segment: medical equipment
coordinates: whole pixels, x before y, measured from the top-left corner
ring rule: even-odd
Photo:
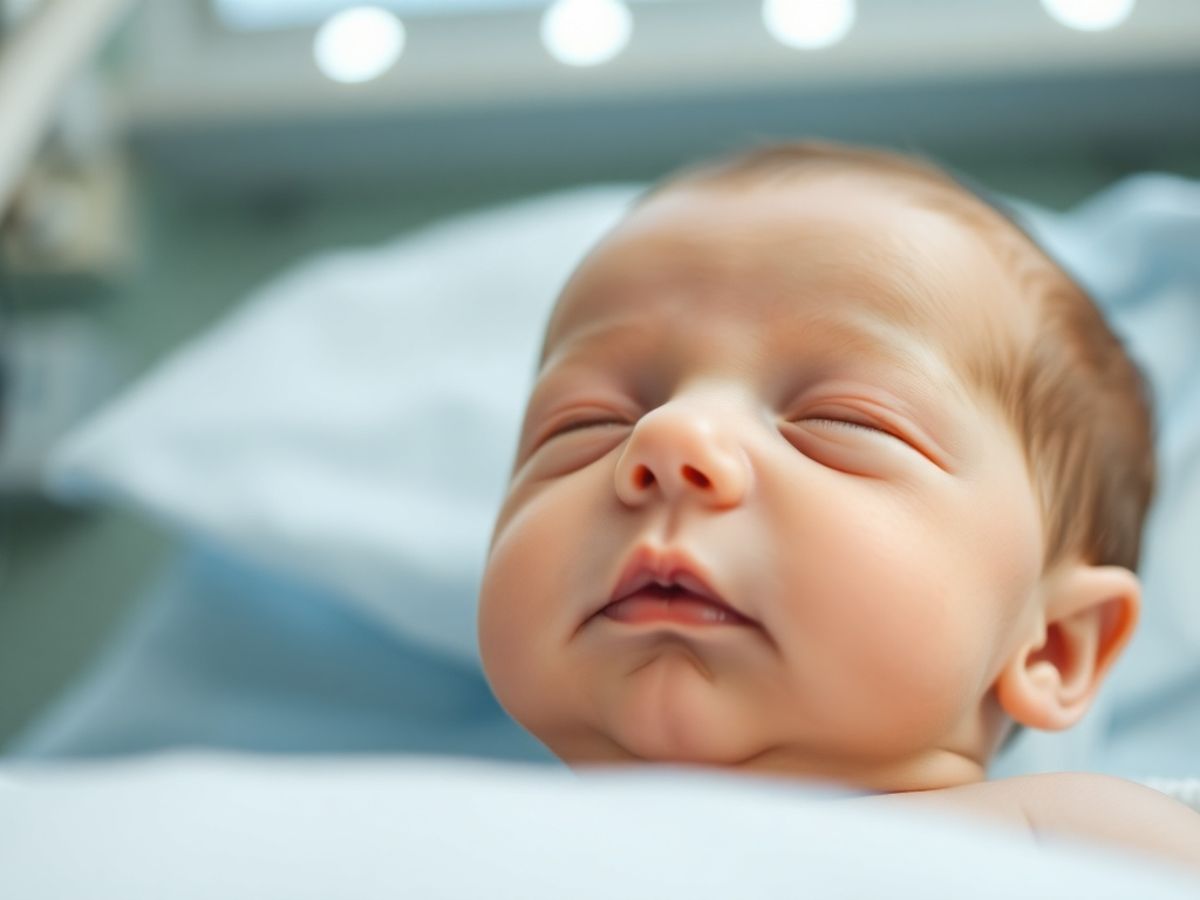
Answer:
[[[4,45],[0,57],[0,159],[0,217],[6,211],[16,187],[38,148],[52,120],[65,85],[92,53],[128,5],[128,0],[47,0]]]

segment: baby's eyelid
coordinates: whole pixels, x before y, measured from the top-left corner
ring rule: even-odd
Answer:
[[[867,421],[842,415],[829,414],[827,415],[807,415],[791,421],[796,422],[823,422],[835,425],[839,427],[868,432],[874,432],[889,436],[893,436],[889,430],[877,424]]]
[[[589,416],[581,415],[566,418],[547,427],[544,432],[543,441],[574,431],[606,425],[627,425],[626,421],[614,415],[605,415],[598,413]]]
[[[567,422],[555,429],[555,433],[605,425],[618,424],[626,424],[619,420],[614,418],[588,418]]]
[[[896,420],[891,416],[866,414],[853,410],[819,408],[810,412],[789,417],[787,423],[795,428],[811,421],[826,424],[814,426],[819,430],[833,428],[854,434],[875,435],[895,441],[896,445],[909,448],[927,459],[938,468],[951,471],[936,449],[931,449],[930,442],[917,427],[911,426],[902,419]],[[803,430],[812,432],[812,427]]]

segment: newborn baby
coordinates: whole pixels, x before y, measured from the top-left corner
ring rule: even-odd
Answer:
[[[1200,863],[1200,816],[1135,783],[1097,776],[1038,776],[987,783],[988,760],[1016,728],[1065,729],[1080,721],[1138,621],[1138,542],[1154,481],[1151,412],[1138,372],[1084,292],[1008,219],[934,167],[889,153],[810,142],[774,147],[680,174],[648,194],[583,262],[565,288],[550,319],[505,501],[496,522],[481,592],[479,634],[485,672],[502,706],[558,756],[571,765],[665,762],[816,779],[864,789],[868,800],[944,802],[1009,817],[1015,824],[1109,837]]]

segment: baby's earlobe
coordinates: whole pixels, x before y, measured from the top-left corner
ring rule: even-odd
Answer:
[[[1055,731],[1070,727],[1077,720],[1064,714],[1061,701],[1061,679],[1059,670],[1054,663],[1048,660],[1035,661],[1029,646],[1018,652],[1003,669],[995,684],[996,698],[1004,712],[1016,723],[1033,729]]]
[[[1126,568],[1078,563],[1061,568],[1047,581],[1040,631],[1020,646],[999,674],[995,687],[998,703],[1013,720],[1029,727],[1045,730],[1063,730],[1076,724],[1088,710],[1104,678],[1133,634],[1140,612],[1140,586],[1135,575]]]

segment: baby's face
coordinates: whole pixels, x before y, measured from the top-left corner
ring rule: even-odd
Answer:
[[[1016,435],[962,373],[964,359],[1034,328],[1027,302],[981,238],[948,216],[915,207],[882,182],[860,176],[814,180],[784,189],[675,188],[637,210],[591,254],[566,289],[549,327],[546,357],[528,406],[512,479],[496,525],[481,594],[480,639],[485,671],[502,705],[567,763],[666,761],[839,778],[889,789],[937,771],[954,781],[978,778],[998,716],[989,688],[1036,607],[1043,560],[1039,510]]]

